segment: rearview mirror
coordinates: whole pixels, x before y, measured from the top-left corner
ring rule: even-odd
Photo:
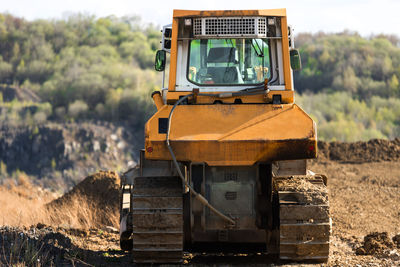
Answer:
[[[155,70],[158,71],[163,71],[165,70],[166,58],[166,51],[162,50],[158,50],[156,54],[155,61]]]
[[[291,68],[296,71],[301,70],[302,66],[301,65],[301,60],[299,51],[297,49],[293,49],[291,50],[290,51],[290,60]]]

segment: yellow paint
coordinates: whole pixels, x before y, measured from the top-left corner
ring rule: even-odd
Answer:
[[[291,71],[290,63],[289,48],[288,32],[287,19],[286,17],[282,17],[281,20],[282,40],[282,55],[283,59],[284,75],[285,86],[287,90],[292,90]]]
[[[174,10],[173,15],[174,18],[185,17],[211,17],[216,16],[220,17],[227,16],[279,16],[283,17],[286,16],[286,9],[267,9],[263,10],[205,10],[201,11],[197,10]]]
[[[179,19],[186,17],[212,17],[216,16],[220,17],[235,16],[276,16],[281,17],[282,46],[282,52],[284,71],[284,79],[286,90],[292,90],[292,87],[289,51],[288,31],[287,24],[286,9],[268,9],[264,10],[208,10],[204,11],[188,10],[174,10],[173,15],[171,49],[168,91],[175,91],[177,64],[177,48],[178,26]],[[167,99],[169,100],[172,95],[168,94]]]
[[[284,78],[286,90],[274,90],[264,94],[222,98],[207,96],[196,96],[188,99],[190,105],[181,105],[176,107],[171,123],[170,142],[178,161],[195,162],[205,162],[211,166],[244,165],[251,165],[257,162],[270,162],[280,160],[315,158],[317,150],[317,140],[315,122],[300,108],[294,104],[294,92],[292,87],[286,9],[273,9],[269,10],[244,10],[206,11],[174,10],[173,17],[169,83],[169,88],[166,105],[161,105],[159,97],[154,98],[158,111],[147,121],[145,128],[145,155],[147,159],[162,160],[172,160],[166,145],[166,133],[159,133],[159,118],[168,118],[173,104],[182,96],[193,93],[186,91],[175,91],[177,59],[178,20],[185,17],[240,16],[280,16],[281,20]],[[281,94],[282,104],[278,105],[271,104],[274,94]],[[220,100],[224,104],[214,104],[215,100]]]
[[[152,94],[152,96],[153,100],[158,111],[159,110],[164,106],[163,98],[162,100],[161,92],[159,91],[157,91]]]
[[[171,45],[170,62],[169,79],[169,83],[168,90],[171,91],[175,91],[176,76],[177,60],[177,46],[178,26],[178,18],[173,18],[172,28]]]
[[[271,161],[288,159],[311,158],[315,157],[315,150],[309,152],[309,146],[316,146],[316,140],[314,124],[311,118],[296,105],[292,104],[283,104],[278,110],[272,105],[265,104],[251,105],[242,104],[238,105],[220,105],[186,105],[178,106],[175,110],[171,124],[170,141],[178,160],[187,161],[206,162],[210,165],[251,165],[259,161]],[[145,146],[153,148],[151,153],[146,152],[146,159],[171,159],[165,143],[166,134],[159,134],[158,129],[158,118],[168,118],[172,105],[165,105],[146,123],[146,135]]]

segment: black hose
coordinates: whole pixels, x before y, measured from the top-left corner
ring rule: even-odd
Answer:
[[[170,144],[169,138],[171,125],[171,121],[174,109],[180,104],[187,99],[192,96],[193,96],[193,94],[189,94],[181,98],[175,103],[170,112],[168,120],[168,128],[166,138],[166,142],[168,149],[170,153],[175,166],[182,181],[189,189],[189,190],[194,197],[200,201],[203,205],[207,207],[218,216],[222,218],[224,220],[228,222],[233,226],[235,225],[235,221],[222,213],[219,211],[214,207],[200,194],[196,192],[193,188],[186,180],[181,170],[177,161],[174,153]]]
[[[173,161],[178,173],[180,178],[184,184],[188,187],[191,194],[197,199],[205,206],[207,207],[218,216],[224,220],[228,222],[233,226],[235,225],[235,221],[219,211],[214,207],[200,194],[196,192],[193,188],[185,179],[184,175],[183,175],[176,158],[171,146],[169,138],[172,118],[175,108],[190,97],[195,95],[191,93],[180,98],[174,105],[171,110],[169,114],[168,121],[168,127],[166,137],[166,144],[171,155]],[[198,93],[197,96],[204,96],[221,98],[234,97],[248,95],[255,95],[268,93],[269,89],[265,90],[264,86],[258,86],[260,87],[247,88],[240,91],[234,92],[224,92],[216,94],[206,93]]]

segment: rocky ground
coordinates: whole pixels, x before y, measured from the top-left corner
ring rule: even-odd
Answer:
[[[18,185],[3,184],[0,189],[0,221],[0,265],[13,265],[20,263],[27,265],[48,264],[79,266],[119,266],[131,263],[132,259],[130,255],[119,250],[118,239],[118,198],[117,191],[119,184],[118,175],[114,172],[101,172],[86,178],[65,196],[59,196],[29,184],[22,179]],[[328,184],[333,230],[330,260],[325,266],[400,266],[400,139],[392,141],[373,140],[367,143],[350,144],[342,143],[319,144],[321,157],[317,160],[310,162],[308,169],[329,175]],[[186,253],[184,263],[189,266],[231,265],[274,266],[278,265],[315,266],[307,263],[275,262],[277,260],[265,254],[194,254]],[[22,216],[27,208],[32,212],[28,218]],[[91,206],[82,205],[86,202],[95,203]],[[11,222],[11,213],[16,214]],[[14,207],[11,202],[20,203]],[[342,150],[343,156],[337,153]],[[67,221],[72,217],[77,219]],[[100,195],[105,197],[96,198]]]
[[[22,172],[40,185],[62,191],[66,191],[76,184],[84,177],[99,170],[113,170],[122,171],[136,164],[138,152],[135,139],[128,128],[105,122],[85,123],[48,123],[34,127],[12,127],[8,125],[0,124],[0,161],[2,165],[0,172],[0,185],[3,178],[14,176],[18,173]]]

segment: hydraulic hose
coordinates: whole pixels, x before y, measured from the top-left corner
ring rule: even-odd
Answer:
[[[166,137],[166,144],[171,155],[173,161],[178,173],[180,178],[184,184],[188,187],[191,194],[197,199],[205,206],[209,208],[211,211],[224,220],[228,222],[233,226],[236,224],[235,221],[222,213],[209,203],[207,199],[203,197],[200,193],[196,192],[192,186],[186,181],[184,176],[181,171],[181,170],[177,161],[169,140],[171,124],[173,113],[176,107],[184,101],[190,97],[194,96],[194,93],[183,96],[174,104],[169,114],[168,121],[168,127]],[[200,96],[204,96],[222,98],[233,97],[247,95],[255,95],[268,93],[269,89],[265,90],[264,86],[260,87],[250,88],[235,92],[224,92],[216,94],[206,93],[197,93],[196,95]]]
[[[222,213],[219,211],[209,203],[207,199],[204,198],[201,194],[197,193],[191,185],[186,181],[184,176],[182,173],[177,161],[174,153],[170,144],[169,135],[170,135],[171,121],[174,109],[180,104],[191,96],[193,96],[193,94],[189,94],[181,98],[175,103],[170,112],[168,120],[168,128],[166,138],[166,143],[170,153],[175,166],[182,181],[189,189],[189,190],[194,197],[200,201],[203,205],[207,207],[218,216],[224,220],[228,222],[233,226],[235,225],[235,221]]]

